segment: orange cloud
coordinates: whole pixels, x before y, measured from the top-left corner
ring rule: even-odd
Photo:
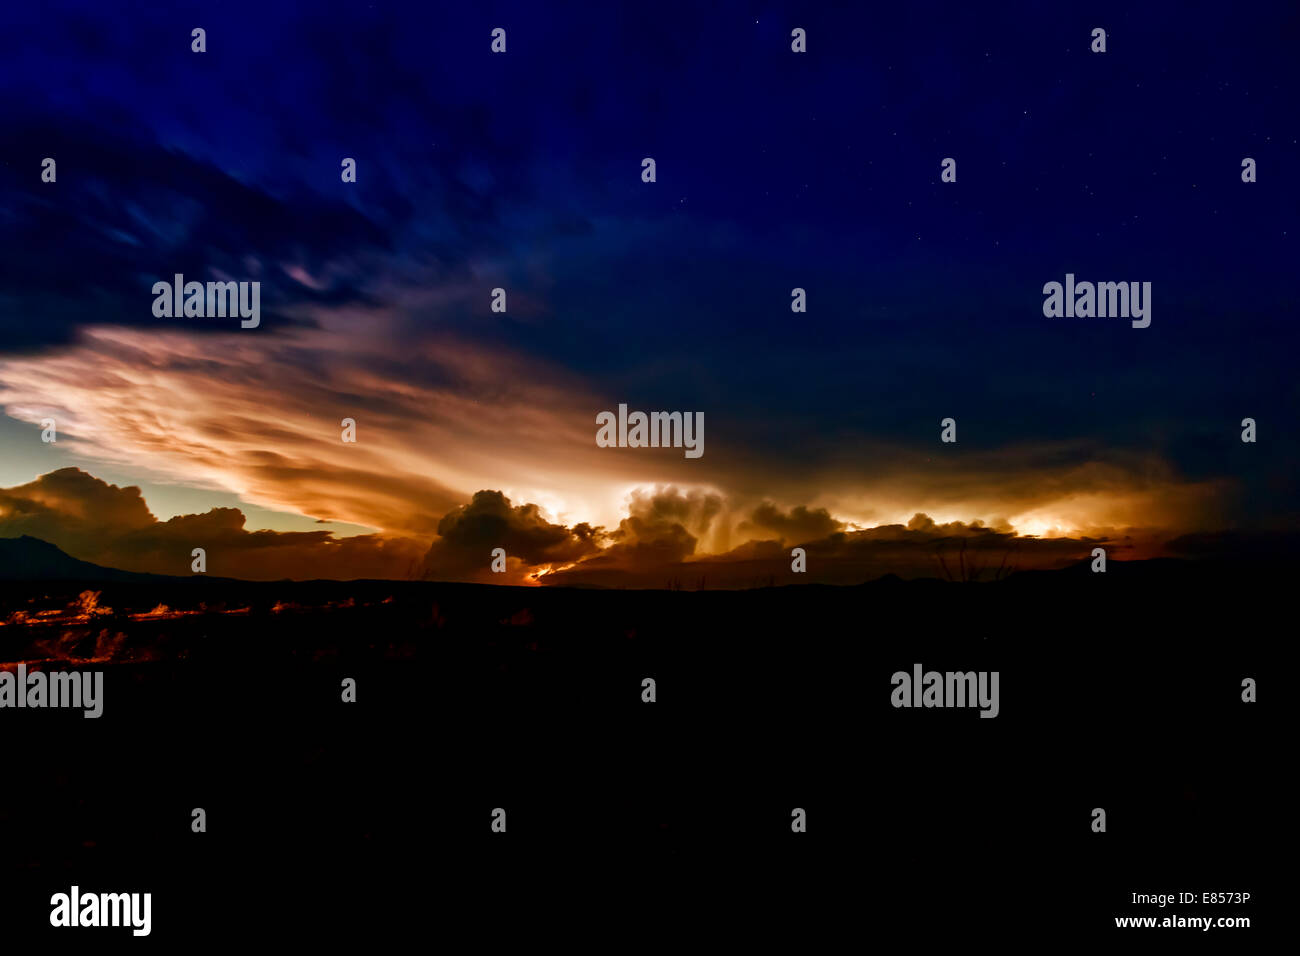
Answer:
[[[28,535],[53,543],[77,559],[124,570],[189,575],[192,548],[206,549],[208,574],[251,579],[382,578],[615,587],[663,587],[673,582],[712,587],[746,587],[775,582],[856,584],[888,574],[910,577],[988,578],[1015,570],[1057,567],[1088,555],[1099,543],[1115,558],[1147,557],[1157,551],[1158,540],[1131,531],[1105,536],[1028,537],[977,522],[939,522],[919,512],[906,523],[847,531],[824,510],[799,506],[783,511],[768,503],[758,506],[737,526],[777,537],[754,538],[716,554],[699,547],[734,511],[720,493],[671,486],[633,492],[626,501],[627,514],[613,531],[583,523],[570,526],[548,520],[535,503],[514,504],[500,491],[482,490],[438,519],[434,541],[406,536],[366,535],[337,539],[328,531],[297,532],[245,531],[243,513],[226,507],[157,521],[136,488],[111,485],[76,468],[64,468],[14,488],[0,490],[0,538]],[[791,573],[791,548],[806,550],[807,574]],[[500,547],[507,553],[506,574],[491,572],[492,551]]]
[[[539,569],[571,564],[598,551],[603,532],[581,523],[572,529],[546,521],[535,504],[514,505],[499,491],[482,490],[476,493],[470,503],[448,513],[438,524],[439,538],[433,542],[424,558],[424,577],[434,580],[475,581],[506,584],[536,583],[532,577]],[[506,571],[497,573],[491,569],[492,552],[498,547],[506,553]]]
[[[198,333],[102,327],[86,330],[78,344],[0,361],[0,399],[9,415],[32,424],[53,416],[59,427],[59,447],[84,461],[109,463],[147,478],[224,490],[255,506],[355,524],[429,544],[439,537],[439,522],[482,488],[537,507],[539,517],[558,526],[610,527],[611,562],[627,551],[695,560],[703,553],[726,553],[748,541],[814,539],[837,531],[903,523],[920,510],[941,523],[960,520],[1045,536],[1112,536],[1141,527],[1152,537],[1220,527],[1224,483],[1185,481],[1154,455],[1095,450],[1080,442],[991,449],[917,450],[863,439],[810,457],[774,447],[741,447],[725,424],[713,425],[706,457],[687,461],[670,449],[598,448],[595,414],[630,396],[598,395],[585,379],[501,345],[471,342],[441,325],[437,295],[397,310],[324,310],[272,332]],[[640,507],[668,486],[711,506],[667,523],[669,515]],[[355,419],[357,442],[342,442],[340,422]]]
[[[473,344],[438,325],[438,315],[409,318],[370,309],[316,314],[311,327],[286,326],[273,333],[244,332],[200,334],[99,327],[86,330],[80,343],[43,354],[0,359],[0,400],[9,416],[35,424],[50,416],[58,422],[58,446],[83,460],[109,463],[147,478],[225,490],[252,504],[432,540],[441,516],[481,488],[497,488],[515,500],[537,502],[556,521],[612,525],[621,518],[628,488],[690,476],[708,481],[711,465],[684,460],[672,450],[601,449],[595,445],[596,413],[610,404],[563,371],[500,346]],[[340,422],[355,419],[357,442],[344,444]]]
[[[162,523],[150,513],[137,488],[114,486],[72,467],[46,474],[27,485],[0,490],[0,537],[32,536],[50,542],[77,559],[124,570],[179,575],[190,575],[193,548],[205,549],[209,575],[250,579],[373,578],[408,579],[417,576],[425,545],[414,539],[365,534],[336,540],[329,531],[307,532],[244,531],[244,516],[237,509],[217,508],[203,514],[177,516]]]

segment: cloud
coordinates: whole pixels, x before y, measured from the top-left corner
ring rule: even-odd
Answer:
[[[608,536],[611,545],[579,566],[588,574],[598,572],[623,577],[632,572],[642,573],[681,562],[694,554],[701,537],[709,532],[714,522],[725,509],[722,495],[698,490],[683,491],[671,486],[663,489],[634,491],[627,501],[628,514]]]
[[[0,401],[10,417],[36,425],[49,416],[58,422],[58,448],[79,462],[107,462],[140,477],[226,491],[253,505],[432,541],[441,517],[482,489],[496,489],[513,501],[536,503],[559,524],[614,528],[612,542],[677,557],[728,550],[747,539],[811,540],[845,528],[902,523],[919,510],[943,521],[976,520],[1043,535],[1099,535],[1134,527],[1188,531],[1227,526],[1230,480],[1185,480],[1157,456],[1097,448],[1086,442],[943,451],[943,455],[880,441],[842,442],[839,448],[811,447],[795,461],[766,441],[748,445],[741,423],[718,422],[705,457],[691,462],[672,449],[598,448],[595,413],[617,405],[620,396],[597,394],[588,378],[515,349],[507,337],[464,333],[480,289],[453,285],[392,292],[393,307],[310,309],[310,326],[200,334],[100,326],[83,329],[76,344],[40,354],[0,358]],[[721,496],[703,525],[679,515],[675,532],[667,500],[648,510],[627,507],[626,496],[665,486]],[[357,421],[357,443],[341,442],[340,421]]]
[[[124,570],[179,575],[191,574],[192,548],[205,549],[209,575],[257,580],[330,578],[335,579],[376,578],[404,580],[416,576],[426,544],[415,539],[367,534],[338,540],[328,531],[298,532],[246,531],[244,515],[237,509],[217,508],[202,514],[179,515],[161,523],[150,513],[137,487],[117,487],[76,468],[66,468],[42,476],[25,485],[0,490],[0,538],[29,535],[52,543],[77,559]]]
[[[907,525],[896,524],[855,531],[834,531],[820,538],[800,542],[806,552],[807,572],[793,573],[790,544],[772,540],[751,540],[722,554],[692,555],[689,551],[649,553],[618,552],[613,548],[545,579],[547,584],[612,587],[663,587],[673,581],[684,587],[734,588],[781,584],[858,584],[891,574],[906,578],[930,577],[957,580],[988,580],[1020,570],[1061,567],[1083,558],[1100,542],[1118,556],[1133,557],[1135,545],[1132,541],[1066,537],[1048,538],[1027,537],[973,523],[953,522],[937,523],[927,515],[917,513]],[[769,510],[759,509],[766,519],[777,520]],[[820,515],[813,523],[827,523]]]
[[[527,579],[540,568],[573,563],[596,552],[603,532],[584,523],[568,528],[545,520],[536,504],[526,503],[515,507],[500,491],[482,490],[477,492],[469,503],[446,514],[438,524],[439,538],[432,544],[424,558],[424,577],[435,580],[477,581],[507,584],[533,583]],[[492,553],[495,548],[503,548],[507,557],[507,572],[501,573],[491,571]]]
[[[49,186],[30,176],[11,184],[4,197],[17,232],[8,232],[0,247],[15,268],[5,290],[0,325],[6,349],[75,341],[77,327],[108,322],[127,326],[174,327],[177,321],[153,317],[151,286],[180,272],[189,280],[259,280],[264,322],[270,325],[293,321],[286,310],[308,303],[337,304],[368,300],[366,277],[388,252],[389,239],[379,225],[335,198],[320,196],[278,197],[194,157],[156,147],[143,158],[139,143],[153,140],[152,132],[136,127],[134,138],[66,129],[44,120],[7,124],[0,134],[0,145],[37,141],[60,162],[57,200],[52,200]],[[77,282],[66,281],[69,263],[76,263]],[[326,279],[312,283],[300,280],[309,271]],[[210,322],[195,329],[199,334],[220,327]],[[69,173],[72,156],[81,175]],[[60,256],[47,255],[56,246]]]
[[[811,510],[806,506],[800,504],[786,513],[770,502],[764,502],[753,511],[749,518],[737,527],[741,533],[761,534],[769,532],[775,534],[778,540],[797,542],[823,537],[844,528],[844,523],[833,518],[825,508]]]
[[[810,575],[817,568],[817,579],[829,583],[856,583],[891,574],[906,578],[931,577],[954,580],[986,580],[1018,570],[1061,567],[1085,557],[1098,543],[1116,551],[1132,551],[1131,546],[1102,539],[1066,536],[1047,538],[1017,535],[1013,530],[989,528],[978,522],[936,522],[929,516],[919,512],[907,522],[848,532],[838,532],[805,544]]]
[[[542,187],[554,164],[515,163],[528,145],[473,108],[439,103],[442,85],[424,74],[385,105],[410,117],[440,116],[455,132],[423,161],[375,156],[356,191],[339,193],[333,145],[253,157],[213,141],[163,148],[172,131],[152,126],[156,109],[120,119],[120,133],[35,108],[0,131],[0,146],[43,142],[43,151],[77,157],[75,176],[63,165],[57,191],[33,174],[3,186],[10,226],[0,244],[15,278],[0,295],[1,349],[0,393],[7,414],[22,421],[58,420],[60,448],[168,481],[227,490],[251,504],[432,540],[440,517],[482,487],[540,505],[563,524],[616,525],[629,487],[709,485],[724,493],[728,509],[705,533],[687,526],[646,537],[630,524],[623,543],[662,556],[726,550],[746,536],[792,540],[825,536],[836,522],[859,526],[900,521],[913,511],[1077,534],[1139,525],[1185,529],[1220,526],[1227,503],[1255,497],[1228,494],[1241,474],[1189,480],[1149,447],[1147,422],[1116,417],[1138,437],[1006,443],[1026,427],[1019,414],[983,414],[986,437],[935,453],[935,425],[888,401],[847,417],[837,388],[797,389],[775,402],[770,382],[814,376],[824,384],[859,380],[861,352],[797,338],[773,354],[764,337],[709,334],[718,316],[760,314],[770,291],[761,283],[702,281],[694,270],[667,288],[641,261],[645,247],[669,248],[686,264],[746,235],[735,223],[653,216],[626,208],[588,219],[592,196],[583,190],[552,197]],[[707,455],[690,463],[668,450],[596,449],[594,415],[627,399],[636,407],[702,409],[710,421]],[[198,279],[222,276],[263,281],[264,326],[245,332],[221,320],[154,320],[150,284],[177,271]],[[378,133],[394,116],[341,109],[368,89],[318,71],[310,78],[321,108]],[[912,343],[883,344],[871,334],[877,386],[890,392],[918,359],[937,360]],[[320,128],[297,110],[277,110],[276,137]],[[508,316],[487,314],[485,291],[501,283],[511,291]],[[410,39],[391,22],[364,28],[380,48]],[[345,447],[338,440],[338,421],[357,418],[361,440]],[[137,30],[107,23],[118,42],[143,43]],[[593,313],[619,302],[620,322],[592,322]],[[292,85],[266,92],[286,105],[302,92]],[[312,35],[342,57],[356,54],[325,34]],[[692,347],[664,354],[665,335]],[[783,512],[773,502],[815,502]],[[259,55],[272,59],[283,54],[271,43]],[[1061,390],[1051,378],[1038,398]],[[1277,468],[1262,469],[1275,490]]]
[[[14,534],[29,533],[44,538],[43,530],[57,527],[61,533],[90,535],[109,528],[120,533],[146,529],[157,523],[137,487],[118,488],[75,468],[64,468],[47,474],[26,485],[0,491],[0,519],[5,522],[4,527],[24,527]]]
[[[938,521],[921,512],[904,522],[848,531],[824,509],[798,505],[784,512],[767,502],[752,509],[738,525],[781,537],[752,539],[715,554],[700,548],[701,539],[716,538],[732,510],[720,492],[667,486],[633,491],[625,500],[626,513],[613,531],[583,522],[571,525],[550,519],[536,502],[513,503],[501,490],[478,490],[467,503],[451,506],[435,523],[436,537],[365,535],[338,539],[328,530],[302,532],[248,531],[239,509],[223,508],[157,521],[136,487],[117,487],[76,468],[64,468],[0,493],[0,537],[29,535],[51,542],[76,558],[127,570],[183,575],[190,573],[191,549],[205,548],[211,575],[253,579],[378,578],[611,587],[748,587],[778,583],[855,584],[885,576],[989,580],[1019,570],[1060,567],[1085,557],[1100,543],[1114,559],[1146,557],[1159,552],[1159,542],[1131,529],[1106,536],[1027,536],[979,522]],[[1169,553],[1198,556],[1248,552],[1258,537],[1221,533],[1183,536],[1170,543]],[[807,573],[795,575],[790,568],[793,544],[806,549]],[[504,548],[508,565],[505,574],[491,572],[492,550]],[[1284,550],[1289,540],[1277,535],[1275,550]]]
[[[636,516],[613,542],[627,567],[727,552],[745,539],[814,540],[846,527],[904,523],[920,509],[942,524],[958,519],[1078,537],[1140,526],[1184,530],[1232,525],[1230,510],[1270,519],[1296,499],[1295,444],[1276,429],[1243,459],[1229,453],[1223,410],[1271,408],[1292,391],[1283,243],[1235,259],[1249,274],[1251,336],[1223,342],[1213,296],[1160,270],[1190,251],[1129,234],[1178,297],[1188,335],[1167,342],[1160,362],[1024,310],[1024,279],[1049,263],[1051,245],[1013,213],[1024,242],[955,266],[942,240],[963,243],[951,207],[866,217],[834,189],[769,190],[769,170],[804,161],[796,135],[784,146],[747,140],[774,103],[795,104],[803,88],[763,65],[718,76],[700,41],[640,16],[619,23],[536,14],[523,33],[584,48],[584,59],[525,79],[513,57],[486,59],[465,43],[422,57],[429,36],[476,30],[473,11],[350,11],[347,32],[306,10],[258,8],[259,31],[242,31],[236,60],[220,51],[247,11],[228,8],[212,26],[213,51],[195,58],[167,21],[80,10],[71,19],[34,15],[0,72],[11,114],[0,131],[0,152],[32,160],[0,184],[0,252],[9,268],[0,298],[1,401],[24,422],[56,413],[61,449],[193,486],[221,487],[255,504],[432,540],[441,517],[484,487],[541,507],[559,524],[619,525],[629,487],[712,485],[725,501],[706,529]],[[675,197],[629,187],[627,156],[675,98],[708,114],[727,101],[715,142],[769,149],[765,162],[695,190],[707,169],[679,163]],[[150,283],[175,273],[263,281],[264,327],[246,336],[217,323],[153,319]],[[636,408],[702,409],[710,419],[707,455],[693,464],[645,450],[593,448],[593,415],[626,399]],[[787,272],[820,291],[824,319],[789,329]],[[852,143],[860,135],[850,114],[816,116],[816,136]],[[961,420],[961,445],[940,448],[936,423],[951,410]],[[500,284],[511,292],[508,316],[485,314],[486,290]],[[827,181],[851,173],[858,151],[835,148]],[[1225,347],[1255,370],[1248,380],[1223,372]],[[58,185],[39,182],[36,157],[58,157]],[[358,445],[337,442],[339,419],[359,419]],[[699,123],[674,122],[657,138],[698,137]],[[360,181],[340,183],[339,158],[359,157]],[[615,88],[591,79],[617,67],[627,82]]]
[[[612,532],[583,522],[571,527],[547,521],[536,504],[513,505],[500,491],[478,491],[470,503],[447,514],[438,525],[439,537],[431,546],[425,560],[426,577],[442,580],[466,580],[496,583],[550,583],[577,580],[588,581],[658,581],[659,569],[677,566],[695,554],[701,536],[707,535],[725,510],[724,498],[716,493],[672,487],[634,490],[626,499],[627,514]],[[508,558],[507,573],[492,573],[489,566],[492,548],[504,547]]]
[[[11,417],[36,424],[48,416],[57,421],[59,447],[85,459],[111,462],[145,476],[226,490],[255,505],[432,540],[441,517],[480,488],[491,487],[538,502],[576,522],[600,516],[580,513],[594,505],[612,520],[618,519],[612,483],[626,485],[633,460],[603,456],[594,443],[596,403],[557,371],[500,348],[479,347],[435,325],[437,306],[427,301],[412,320],[382,312],[330,313],[315,330],[199,336],[104,328],[87,330],[79,344],[48,355],[0,360],[0,399]],[[341,420],[356,420],[357,442],[342,442]]]

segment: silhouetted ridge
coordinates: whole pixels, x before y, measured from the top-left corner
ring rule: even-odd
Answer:
[[[101,566],[71,557],[55,545],[40,539],[25,535],[17,538],[0,538],[0,579],[15,580],[62,580],[139,581],[162,580],[167,576],[130,572]]]

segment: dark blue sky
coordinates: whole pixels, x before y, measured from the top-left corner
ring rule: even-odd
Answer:
[[[401,306],[414,288],[482,286],[485,295],[452,301],[436,319],[485,350],[508,349],[561,369],[610,406],[707,409],[721,470],[709,480],[760,497],[769,468],[789,493],[797,467],[822,476],[867,475],[889,454],[912,467],[933,452],[940,418],[954,415],[986,481],[1003,480],[986,464],[1001,454],[1018,476],[1093,463],[1190,482],[1224,482],[1213,522],[1267,525],[1296,519],[1295,387],[1300,11],[1295,4],[937,4],[311,4],[32,4],[3,13],[7,52],[0,66],[0,206],[3,210],[0,355],[50,356],[89,325],[177,326],[149,314],[147,287],[174,272],[241,274],[246,262],[296,262],[317,288],[273,270],[262,276],[266,335],[311,325],[318,310]],[[1152,282],[1152,326],[1139,331],[1120,319],[1045,319],[1041,287],[1069,272],[1081,279]],[[486,289],[507,286],[513,303],[505,318],[486,311]],[[1237,436],[1243,416],[1259,420],[1260,443],[1244,447]],[[43,156],[58,158],[58,193],[38,179]],[[340,183],[341,157],[358,159],[358,183]],[[808,289],[809,313],[790,313],[792,287]],[[509,52],[492,56],[489,32],[506,28]],[[790,52],[791,28],[807,30],[808,53]],[[942,158],[957,159],[958,182],[940,183]],[[641,183],[640,160],[656,158],[658,182]],[[1093,27],[1107,30],[1107,53],[1089,52]],[[194,26],[207,29],[207,53],[189,51]],[[1240,181],[1244,156],[1258,161],[1258,183]]]

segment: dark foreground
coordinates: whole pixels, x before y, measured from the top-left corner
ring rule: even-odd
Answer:
[[[63,607],[89,588],[100,593],[85,621],[0,626],[0,661],[43,660],[45,669],[104,669],[104,716],[46,710],[0,710],[6,752],[0,780],[0,869],[12,883],[0,898],[6,940],[49,932],[50,894],[69,890],[153,893],[153,937],[165,945],[266,938],[393,945],[468,933],[471,946],[545,922],[584,941],[607,916],[629,918],[614,947],[696,911],[743,934],[793,929],[808,952],[885,937],[1005,939],[1201,933],[1197,930],[1115,930],[1115,915],[1250,915],[1252,930],[1220,930],[1242,946],[1264,932],[1269,876],[1281,867],[1279,789],[1288,757],[1278,725],[1288,672],[1280,666],[1293,574],[1199,564],[1112,565],[1106,576],[1079,570],[1015,576],[996,585],[884,581],[856,588],[792,587],[743,592],[570,591],[405,583],[53,582],[0,584],[0,609]],[[980,720],[976,710],[892,708],[890,675],[919,663],[929,670],[999,670],[1000,715]],[[1132,893],[1251,892],[1249,905],[1134,906]],[[1258,680],[1259,703],[1241,702],[1242,678]],[[79,930],[77,939],[97,943],[124,930]],[[190,832],[193,808],[207,810],[207,833]],[[807,833],[791,833],[792,809],[807,810]],[[507,833],[490,832],[491,812],[506,809]],[[1091,832],[1094,807],[1107,810],[1107,833]],[[642,702],[642,678],[657,680],[657,702]],[[343,679],[357,680],[357,703],[341,701]]]

